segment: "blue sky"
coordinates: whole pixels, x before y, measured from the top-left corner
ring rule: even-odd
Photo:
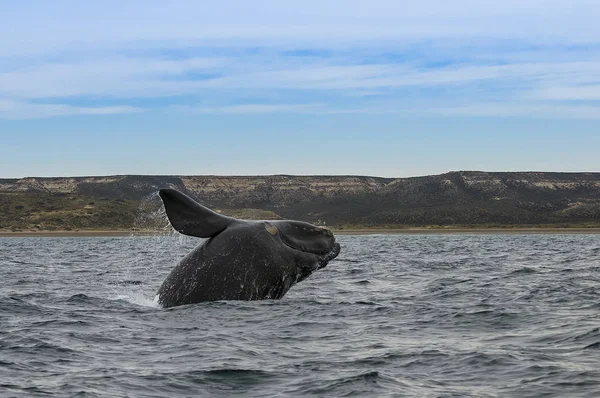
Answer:
[[[112,1],[1,1],[0,5],[0,177],[131,174],[354,174],[398,177],[442,173],[453,170],[519,171],[600,171],[600,2],[593,0],[506,0],[336,1]]]

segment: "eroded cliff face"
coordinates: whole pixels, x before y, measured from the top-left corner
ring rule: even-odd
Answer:
[[[115,199],[140,199],[162,188],[175,188],[208,203],[218,203],[236,206],[245,206],[251,203],[263,204],[279,207],[292,203],[342,195],[351,195],[378,191],[394,179],[356,176],[277,176],[124,176],[57,178],[27,178],[12,180],[0,180],[0,192],[39,192],[93,196]]]
[[[0,202],[3,194],[24,194],[48,198],[63,196],[82,198],[101,198],[105,200],[138,201],[163,188],[175,188],[214,208],[235,211],[241,209],[259,210],[239,214],[273,214],[283,217],[337,225],[349,224],[362,225],[477,225],[490,224],[499,225],[600,223],[600,173],[540,173],[536,172],[496,173],[468,171],[447,173],[440,175],[398,179],[358,176],[131,176],[5,179],[0,181]]]
[[[182,180],[186,188],[192,195],[205,202],[234,207],[248,207],[265,206],[271,208],[280,208],[303,202],[310,202],[343,196],[351,196],[364,193],[372,193],[380,190],[393,179],[367,177],[341,176],[312,176],[308,177],[292,176],[270,176],[266,177],[183,177]]]
[[[390,223],[427,225],[436,224],[444,225],[455,224],[496,224],[579,223],[600,221],[600,173],[497,173],[475,172],[453,172],[440,175],[396,180],[384,188],[381,196],[381,211],[362,218],[363,222],[369,220],[375,224]]]

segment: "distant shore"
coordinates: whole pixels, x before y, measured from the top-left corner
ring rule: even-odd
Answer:
[[[142,235],[147,235],[152,233],[139,233],[126,230],[66,230],[44,231],[12,231],[0,230],[0,237],[37,237],[35,236],[44,237],[75,237],[98,236],[119,236]]]
[[[600,234],[600,228],[577,228],[541,227],[537,228],[533,227],[508,227],[504,228],[500,227],[485,228],[469,227],[433,228],[424,227],[420,228],[387,229],[372,229],[368,228],[362,229],[346,229],[340,230],[332,229],[336,235],[359,235],[382,234]]]
[[[342,229],[330,228],[337,235],[348,235],[411,234],[600,234],[600,228],[564,227],[491,227],[489,228],[481,227],[408,227],[406,228],[362,228]],[[147,231],[113,230],[71,230],[37,231],[32,230],[22,231],[16,231],[0,230],[0,237],[84,237],[107,236],[129,236],[152,235],[159,235],[159,232]]]

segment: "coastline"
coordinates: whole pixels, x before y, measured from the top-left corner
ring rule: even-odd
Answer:
[[[489,227],[491,228],[463,227],[434,228],[428,227],[409,227],[405,228],[363,228],[341,229],[331,228],[332,232],[337,235],[383,235],[406,234],[427,234],[431,235],[440,234],[555,234],[600,234],[600,228],[564,227]],[[113,236],[137,236],[158,235],[159,233],[151,231],[109,230],[75,230],[37,231],[14,231],[0,230],[0,237],[90,237]]]
[[[153,233],[141,233],[125,230],[66,230],[44,231],[10,231],[0,230],[0,237],[83,237],[106,236],[120,236],[147,235]]]
[[[391,234],[428,234],[432,235],[437,234],[533,234],[600,234],[600,228],[588,228],[574,227],[570,228],[548,227],[509,227],[505,228],[499,227],[484,228],[470,227],[434,228],[421,227],[421,228],[387,229],[347,229],[341,230],[331,229],[337,235],[368,235]]]

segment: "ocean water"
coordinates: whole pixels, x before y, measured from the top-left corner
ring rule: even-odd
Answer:
[[[431,235],[339,236],[343,253],[326,267],[292,288],[281,301],[213,302],[166,309],[158,308],[153,300],[155,291],[178,260],[198,243],[198,239],[161,236],[148,237],[0,238],[0,396],[43,396],[116,397],[237,396],[270,397],[296,396],[501,397],[600,397],[600,235],[463,235]]]

